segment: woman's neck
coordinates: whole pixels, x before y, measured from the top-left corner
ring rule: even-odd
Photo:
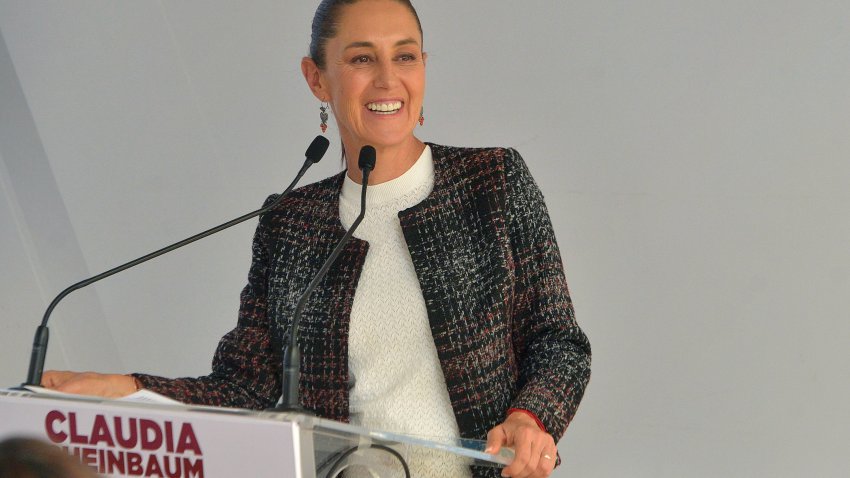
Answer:
[[[421,155],[426,145],[415,137],[411,136],[410,140],[398,145],[376,146],[377,159],[375,169],[370,173],[369,184],[378,184],[392,180],[404,174],[416,161]],[[343,140],[347,164],[348,176],[357,183],[361,183],[362,174],[358,167],[359,152],[363,145],[356,142]]]

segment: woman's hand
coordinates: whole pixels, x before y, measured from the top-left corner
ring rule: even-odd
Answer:
[[[502,471],[502,476],[507,476],[515,478],[524,478],[528,477],[539,478],[548,477],[554,468],[557,454],[557,449],[552,436],[540,429],[536,421],[524,413],[514,412],[501,424],[493,428],[488,434],[486,453],[497,454],[502,446],[512,446],[515,451],[515,460]]]
[[[45,371],[42,377],[41,385],[46,388],[66,393],[99,396],[109,398],[119,398],[134,393],[137,389],[134,377],[126,375],[112,374],[102,374],[93,372]]]

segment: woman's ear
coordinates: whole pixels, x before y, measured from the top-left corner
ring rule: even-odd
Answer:
[[[327,90],[322,81],[322,72],[311,57],[303,57],[301,63],[302,73],[310,89],[316,98],[324,102],[329,101],[330,97],[326,90]]]

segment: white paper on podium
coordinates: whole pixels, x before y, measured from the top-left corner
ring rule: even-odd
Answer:
[[[118,401],[146,403],[154,403],[178,405],[182,405],[182,402],[173,399],[146,389],[142,389],[126,396],[114,400]],[[103,401],[103,397],[89,396],[83,396],[72,394],[62,392],[38,386],[30,385],[24,385],[23,388],[37,394],[50,395],[58,397],[73,398],[77,398],[84,397]]]

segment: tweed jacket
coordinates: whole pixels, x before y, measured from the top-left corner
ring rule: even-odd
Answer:
[[[461,437],[485,440],[488,430],[503,421],[509,408],[522,408],[534,413],[557,442],[574,416],[590,376],[590,345],[576,322],[560,256],[543,198],[520,155],[514,149],[449,147],[431,144],[435,174],[434,190],[423,202],[398,214],[426,304],[432,334]],[[171,379],[135,373],[145,387],[188,403],[260,409],[274,405],[280,393],[281,349],[297,299],[345,232],[339,220],[339,196],[345,172],[296,190],[278,206],[261,217],[253,240],[253,258],[236,327],[222,338],[214,357],[211,374],[206,377]],[[299,387],[303,405],[324,417],[348,422],[349,403],[348,338],[349,317],[357,284],[369,244],[353,237],[308,302],[301,320],[302,363]]]

